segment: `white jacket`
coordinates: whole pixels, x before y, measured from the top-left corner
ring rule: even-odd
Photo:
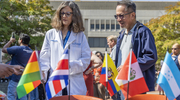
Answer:
[[[63,42],[62,35],[61,31],[57,31],[56,29],[50,29],[46,34],[43,45],[41,50],[40,57],[40,62],[41,70],[47,72],[50,68],[50,75],[55,68],[56,68],[59,61],[65,49],[69,47],[67,46],[70,45],[70,63],[69,61],[70,69],[69,67],[70,73],[70,95],[86,95],[86,92],[87,90],[83,76],[83,72],[85,71],[88,66],[90,62],[91,57],[91,53],[86,37],[83,32],[75,33],[72,30],[64,49],[63,48]],[[68,94],[69,92],[69,86],[67,86]],[[61,95],[61,92],[57,94]]]

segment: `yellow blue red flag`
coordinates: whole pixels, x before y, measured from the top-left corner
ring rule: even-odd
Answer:
[[[110,95],[112,96],[120,90],[120,88],[116,82],[115,79],[118,74],[118,72],[115,65],[113,61],[107,53],[105,55],[105,59],[104,59],[101,73],[100,78],[100,83],[102,83],[108,90]],[[107,72],[106,69],[108,70]],[[107,68],[105,67],[107,66]],[[106,75],[107,73],[107,76]],[[106,79],[107,77],[107,80]],[[107,82],[107,85],[106,83]]]

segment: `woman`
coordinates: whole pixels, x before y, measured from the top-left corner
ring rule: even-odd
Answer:
[[[87,96],[94,96],[94,92],[92,91],[94,91],[93,88],[93,81],[94,79],[92,73],[94,69],[99,67],[103,64],[102,63],[101,59],[96,56],[96,55],[92,53],[91,56],[91,61],[88,67],[84,72],[83,74],[87,89],[86,97]]]
[[[99,81],[100,79],[101,69],[102,71],[102,67],[103,66],[99,67],[96,69],[94,69],[95,80],[94,87],[94,95],[95,97],[102,98],[104,100],[105,100],[105,88]],[[103,63],[104,56],[103,55],[103,54],[99,51],[98,50],[95,54],[96,56],[100,58]]]
[[[70,45],[70,51],[69,55],[70,55],[69,61],[69,65],[70,77],[69,75],[70,81],[70,95],[86,95],[86,91],[87,91],[83,76],[83,73],[88,66],[90,62],[91,57],[91,53],[86,37],[82,31],[84,31],[83,23],[81,14],[78,5],[71,1],[63,1],[57,9],[53,18],[51,24],[54,29],[49,30],[46,34],[40,55],[40,63],[42,71],[43,71],[45,75],[49,69],[50,71],[50,76],[52,72],[56,67],[65,49],[66,50]],[[69,94],[69,90],[69,86],[67,86],[67,94]],[[58,93],[58,95],[62,95],[62,91]]]

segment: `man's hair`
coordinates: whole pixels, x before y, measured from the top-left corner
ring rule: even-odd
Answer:
[[[134,2],[128,1],[119,1],[121,2],[117,2],[117,6],[120,5],[125,5],[126,7],[126,11],[131,11],[131,10],[136,13],[136,6]]]
[[[179,49],[180,49],[180,44],[179,43],[176,43],[172,45],[175,46]]]
[[[76,33],[83,31],[84,31],[82,16],[80,10],[78,6],[75,2],[71,1],[63,1],[59,6],[56,11],[53,18],[52,19],[51,26],[57,30],[62,30],[64,27],[61,19],[61,15],[59,14],[61,14],[61,10],[67,6],[69,6],[71,8],[72,12],[72,21],[69,27],[70,30],[74,30],[72,31]]]
[[[111,35],[106,38],[110,40],[111,42],[113,39],[116,44],[117,42],[117,36],[113,35]]]
[[[23,44],[27,44],[28,46],[30,39],[29,35],[22,33],[21,33],[19,37],[20,39],[20,41],[21,39]]]

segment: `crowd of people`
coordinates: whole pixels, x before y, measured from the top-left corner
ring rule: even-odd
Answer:
[[[51,25],[53,29],[48,30],[45,36],[43,44],[41,49],[40,56],[40,65],[43,75],[43,81],[46,82],[48,78],[56,68],[58,63],[62,56],[64,51],[69,48],[69,56],[70,54],[69,63],[69,70],[70,86],[71,90],[69,92],[69,86],[58,93],[56,96],[69,95],[83,95],[92,96],[100,98],[105,99],[105,94],[107,91],[103,85],[99,83],[103,60],[104,56],[101,52],[97,51],[95,53],[91,51],[85,35],[83,32],[84,30],[82,16],[80,10],[78,6],[75,2],[71,1],[63,1],[59,6],[56,11],[52,19]],[[114,62],[117,68],[118,73],[119,72],[127,57],[131,49],[133,50],[145,79],[147,85],[150,91],[154,91],[154,84],[153,80],[155,79],[155,64],[157,60],[157,54],[154,37],[149,29],[141,23],[136,20],[136,6],[134,2],[128,1],[121,1],[117,3],[116,10],[116,15],[113,15],[123,30],[120,32],[118,37],[113,35],[107,36],[107,43],[110,49],[110,56]],[[11,80],[9,82],[7,96],[8,100],[22,100],[28,100],[28,95],[25,96],[19,99],[17,96],[16,89],[18,82],[20,79],[22,72],[26,65],[33,50],[28,46],[30,38],[27,34],[20,34],[18,42],[20,46],[10,46],[16,40],[11,37],[10,41],[3,46],[2,52],[12,55],[11,65],[0,64],[0,77],[2,78],[7,77]],[[177,59],[180,59],[179,54],[180,47],[177,43],[172,48],[172,57],[179,67],[179,63]],[[124,100],[124,97],[121,91],[119,91],[111,98],[114,100]],[[31,100],[38,100],[37,95],[40,95],[37,88],[30,93]]]

